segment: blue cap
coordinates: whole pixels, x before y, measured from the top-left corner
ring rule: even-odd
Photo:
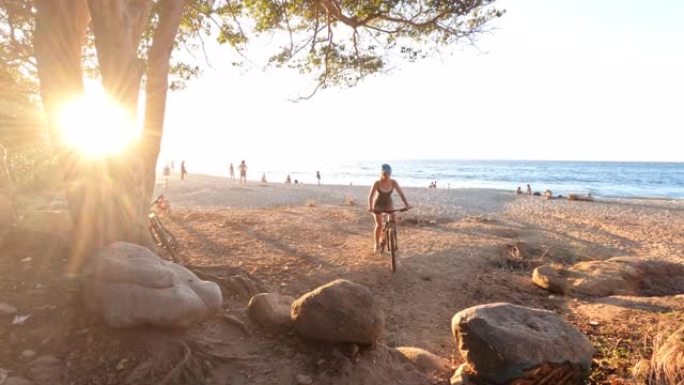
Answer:
[[[392,173],[392,169],[390,165],[388,164],[383,164],[381,167],[382,172],[387,174],[391,174]]]

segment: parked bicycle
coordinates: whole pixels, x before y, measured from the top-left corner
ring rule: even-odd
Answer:
[[[148,229],[157,247],[162,248],[169,254],[173,262],[179,262],[179,259],[177,255],[177,247],[178,243],[174,235],[170,231],[166,229],[157,213],[164,213],[170,211],[170,206],[168,200],[166,200],[162,194],[152,203],[150,212],[148,216]]]
[[[384,253],[385,249],[390,252],[391,258],[391,263],[390,268],[392,273],[396,273],[396,256],[398,249],[397,231],[396,222],[391,214],[398,212],[404,212],[408,210],[408,208],[402,208],[402,209],[386,211],[372,211],[376,214],[382,214],[383,218],[383,227],[384,237],[381,243],[381,252]]]

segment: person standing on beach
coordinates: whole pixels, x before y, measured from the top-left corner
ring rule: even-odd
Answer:
[[[184,180],[186,175],[187,175],[186,165],[185,164],[185,160],[182,160],[181,165],[181,180]]]
[[[532,190],[530,184],[527,184],[527,195],[532,195]]]
[[[234,177],[234,167],[232,161],[229,166],[229,170],[230,180],[234,182],[235,178]]]
[[[244,160],[243,159],[238,167],[240,174],[240,184],[247,184],[246,177],[247,168],[246,164]]]
[[[321,183],[321,176],[319,171],[316,171],[316,176],[319,187]]]
[[[388,163],[381,166],[381,172],[380,177],[371,187],[368,199],[368,211],[372,213],[375,221],[374,238],[374,251],[377,252],[382,249],[381,245],[385,241],[381,239],[383,229],[382,212],[388,212],[394,210],[391,194],[396,190],[405,205],[405,209],[411,208],[402,190],[394,179],[391,178],[392,169]],[[392,220],[395,220],[395,213],[390,213]]]

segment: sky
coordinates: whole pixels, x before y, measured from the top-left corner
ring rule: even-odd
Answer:
[[[323,90],[309,100],[293,104],[290,99],[311,91],[312,78],[253,66],[236,68],[229,65],[235,54],[226,47],[208,45],[209,68],[206,64],[201,77],[190,82],[186,90],[170,93],[160,162],[184,159],[197,170],[212,173],[224,170],[227,163],[246,159],[259,164],[388,159],[497,159],[652,161],[684,161],[684,111],[682,107],[684,85],[684,0],[572,0],[499,0],[497,5],[507,13],[496,21],[494,31],[480,37],[476,47],[464,44],[447,54],[412,63],[402,63],[387,73],[374,75],[353,88],[334,88]]]

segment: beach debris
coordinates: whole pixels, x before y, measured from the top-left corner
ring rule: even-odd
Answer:
[[[269,293],[260,293],[250,299],[247,310],[249,317],[262,326],[266,328],[273,328],[278,329],[287,328],[292,325],[291,310],[292,303],[296,300],[293,297]]]
[[[346,280],[338,279],[303,295],[292,304],[291,314],[296,332],[305,337],[330,342],[349,342],[363,344],[372,344],[384,333],[384,315],[379,303],[375,298],[371,290],[365,286]]]
[[[32,315],[30,314],[26,315],[15,315],[14,319],[13,317],[12,325],[21,325],[27,321]]]
[[[535,385],[539,377],[555,379],[549,383],[567,385],[580,383],[587,378],[591,370],[591,365],[594,349],[588,338],[554,312],[504,303],[495,303],[471,307],[456,314],[452,320],[452,331],[462,355],[468,367],[461,370],[472,374],[476,379],[497,384],[512,383],[516,380],[526,380]]]
[[[27,257],[22,259],[21,258],[20,262],[25,263],[31,262],[32,261],[32,257]]]
[[[187,328],[212,316],[221,309],[222,295],[219,286],[213,282],[203,281],[185,267],[163,260],[150,250],[142,246],[124,242],[115,242],[97,251],[93,258],[92,272],[86,279],[85,299],[87,307],[96,314],[102,317],[107,325],[118,328],[142,325],[148,325],[175,328]]]

